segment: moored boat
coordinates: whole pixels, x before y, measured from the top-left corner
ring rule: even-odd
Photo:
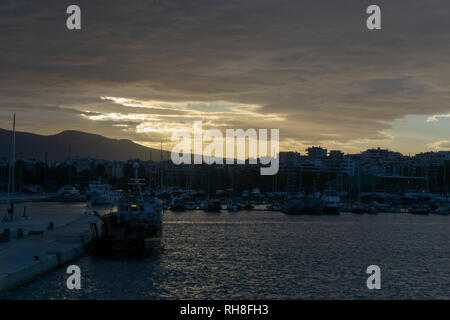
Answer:
[[[86,192],[87,199],[94,205],[98,205],[115,204],[120,198],[120,193],[114,190],[111,185],[102,182],[100,176],[97,181],[90,183]]]
[[[222,207],[221,202],[217,199],[210,199],[207,201],[207,205],[205,211],[212,212],[220,212]]]
[[[227,204],[227,211],[232,212],[237,212],[239,209],[239,205],[237,203],[231,202]]]
[[[367,213],[367,208],[363,204],[357,203],[351,207],[351,212],[355,214],[362,214]]]
[[[78,189],[71,185],[65,185],[59,189],[58,193],[56,197],[49,199],[52,200],[62,202],[82,202],[86,201],[86,198],[82,195],[80,193]]]
[[[410,210],[409,208],[409,213],[413,214],[422,215],[428,215],[430,212],[430,207],[427,205],[415,205],[417,206],[413,206]]]
[[[319,215],[321,212],[321,201],[320,194],[314,194],[305,198],[304,205],[304,210],[303,210],[305,214],[314,215]]]
[[[322,198],[322,214],[327,215],[335,215],[339,214],[341,206],[341,202],[340,198],[336,190],[327,189],[329,190],[324,190]]]
[[[186,210],[196,210],[198,206],[197,205],[194,201],[188,201],[185,206]]]
[[[270,211],[281,211],[282,209],[280,205],[281,204],[276,203],[272,203],[268,205],[267,206],[267,210]]]
[[[184,211],[186,208],[185,204],[183,200],[178,198],[175,198],[174,200],[173,198],[170,208],[171,211]]]
[[[139,165],[134,163],[135,173],[135,178],[131,184],[134,188],[134,192],[126,195],[122,198],[118,205],[117,211],[112,212],[102,217],[103,224],[101,234],[95,238],[92,255],[102,257],[119,258],[133,256],[142,256],[151,252],[155,249],[160,248],[162,235],[162,222],[163,218],[161,201],[154,196],[142,196],[140,179],[138,179],[137,172]]]
[[[299,194],[295,195],[293,195],[288,197],[284,204],[283,209],[282,211],[287,214],[297,215],[299,214],[303,214],[305,206],[304,199],[303,195]]]
[[[437,208],[430,213],[436,214],[443,215],[449,215],[450,213],[450,207],[448,206],[441,206]]]

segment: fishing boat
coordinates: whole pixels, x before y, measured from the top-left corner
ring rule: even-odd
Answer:
[[[103,223],[101,234],[96,233],[92,255],[99,257],[104,257],[117,258],[135,256],[141,257],[152,252],[156,249],[160,249],[162,236],[162,223],[163,217],[162,202],[154,196],[143,196],[141,189],[142,179],[138,179],[138,172],[139,164],[135,163],[133,166],[135,170],[135,178],[131,180],[133,188],[133,192],[124,196],[119,203],[117,210],[101,217]]]

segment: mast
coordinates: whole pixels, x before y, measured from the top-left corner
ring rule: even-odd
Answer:
[[[7,207],[8,207],[7,215],[7,219],[9,218],[8,214],[9,214],[11,219],[12,219],[14,214],[14,210],[15,192],[14,193],[15,185],[15,134],[15,130],[16,116],[14,112],[13,121],[13,129],[12,133],[11,150],[11,161],[9,170],[8,193]]]
[[[359,203],[360,201],[361,185],[361,172],[360,159],[358,159],[358,168],[357,185],[357,193],[358,191],[357,198]]]
[[[161,196],[162,198],[163,188],[163,161],[162,146],[162,142],[161,140],[160,153],[160,188]]]
[[[72,157],[71,146],[69,143],[69,185],[72,185]]]
[[[446,203],[448,200],[448,194],[447,177],[447,170],[446,165],[447,167],[447,162],[445,159],[443,163],[444,171],[444,196]]]

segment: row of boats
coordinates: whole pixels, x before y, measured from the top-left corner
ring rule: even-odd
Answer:
[[[163,209],[169,209],[173,211],[200,210],[211,212],[217,212],[224,210],[231,212],[254,209],[259,204],[266,205],[266,211],[281,211],[288,214],[335,215],[341,212],[349,212],[357,214],[395,213],[428,214],[437,214],[446,215],[450,214],[450,203],[443,201],[426,201],[423,194],[413,197],[409,194],[405,195],[404,203],[399,204],[394,201],[388,203],[373,201],[347,203],[342,201],[338,192],[333,189],[325,190],[322,194],[318,192],[308,195],[302,193],[290,194],[283,199],[269,199],[265,200],[259,190],[255,189],[250,193],[246,193],[240,198],[229,198],[219,197],[205,199],[199,194],[184,192],[179,192],[159,194],[157,198],[161,199]],[[117,204],[121,197],[121,192],[114,189],[111,185],[103,183],[100,179],[88,185],[85,195],[81,195],[79,191],[72,186],[65,186],[61,188],[58,194],[53,200],[63,202],[88,201],[93,205],[100,205]],[[260,205],[257,209],[263,209]]]
[[[326,190],[322,196],[319,194],[307,195],[299,194],[293,195],[287,198],[281,211],[287,214],[304,214],[321,215],[319,214],[330,215],[338,214],[341,212],[348,212],[356,214],[398,213],[407,213],[423,215],[430,214],[450,215],[450,203],[446,201],[437,202],[431,201],[427,204],[422,200],[417,199],[402,204],[394,203],[383,203],[372,201],[364,203],[360,202],[346,203],[342,202],[337,192],[333,190]]]
[[[253,201],[243,201],[238,199],[222,200],[215,198],[200,200],[195,201],[195,200],[184,201],[183,199],[176,198],[171,201],[170,206],[165,205],[165,208],[174,211],[201,210],[209,212],[219,212],[224,209],[231,212],[236,212],[242,210],[251,210],[255,208],[256,203]]]
[[[83,194],[75,187],[71,185],[66,185],[60,188],[57,194],[46,199],[50,201],[67,202],[84,202],[88,201],[95,205],[102,205],[115,204],[120,200],[121,196],[121,192],[115,189],[109,184],[102,182],[100,176],[98,180],[89,184],[85,194]]]

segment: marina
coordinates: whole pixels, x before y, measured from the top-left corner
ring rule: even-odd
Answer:
[[[378,5],[347,1],[189,1],[167,0],[114,2],[82,1],[78,4],[50,5],[50,1],[0,0],[2,38],[0,120],[0,298],[17,310],[9,300],[190,300],[164,306],[163,315],[169,319],[186,316],[259,318],[280,318],[269,300],[331,300],[450,299],[450,127],[448,35],[450,28],[450,2],[439,0],[420,2],[384,1]],[[102,315],[122,306],[114,301],[113,308],[96,308]],[[257,300],[225,304],[209,300]],[[307,314],[301,305],[294,307],[295,314]],[[336,309],[313,306],[314,311],[329,309],[335,317]],[[156,314],[156,309],[146,306],[144,314]]]

